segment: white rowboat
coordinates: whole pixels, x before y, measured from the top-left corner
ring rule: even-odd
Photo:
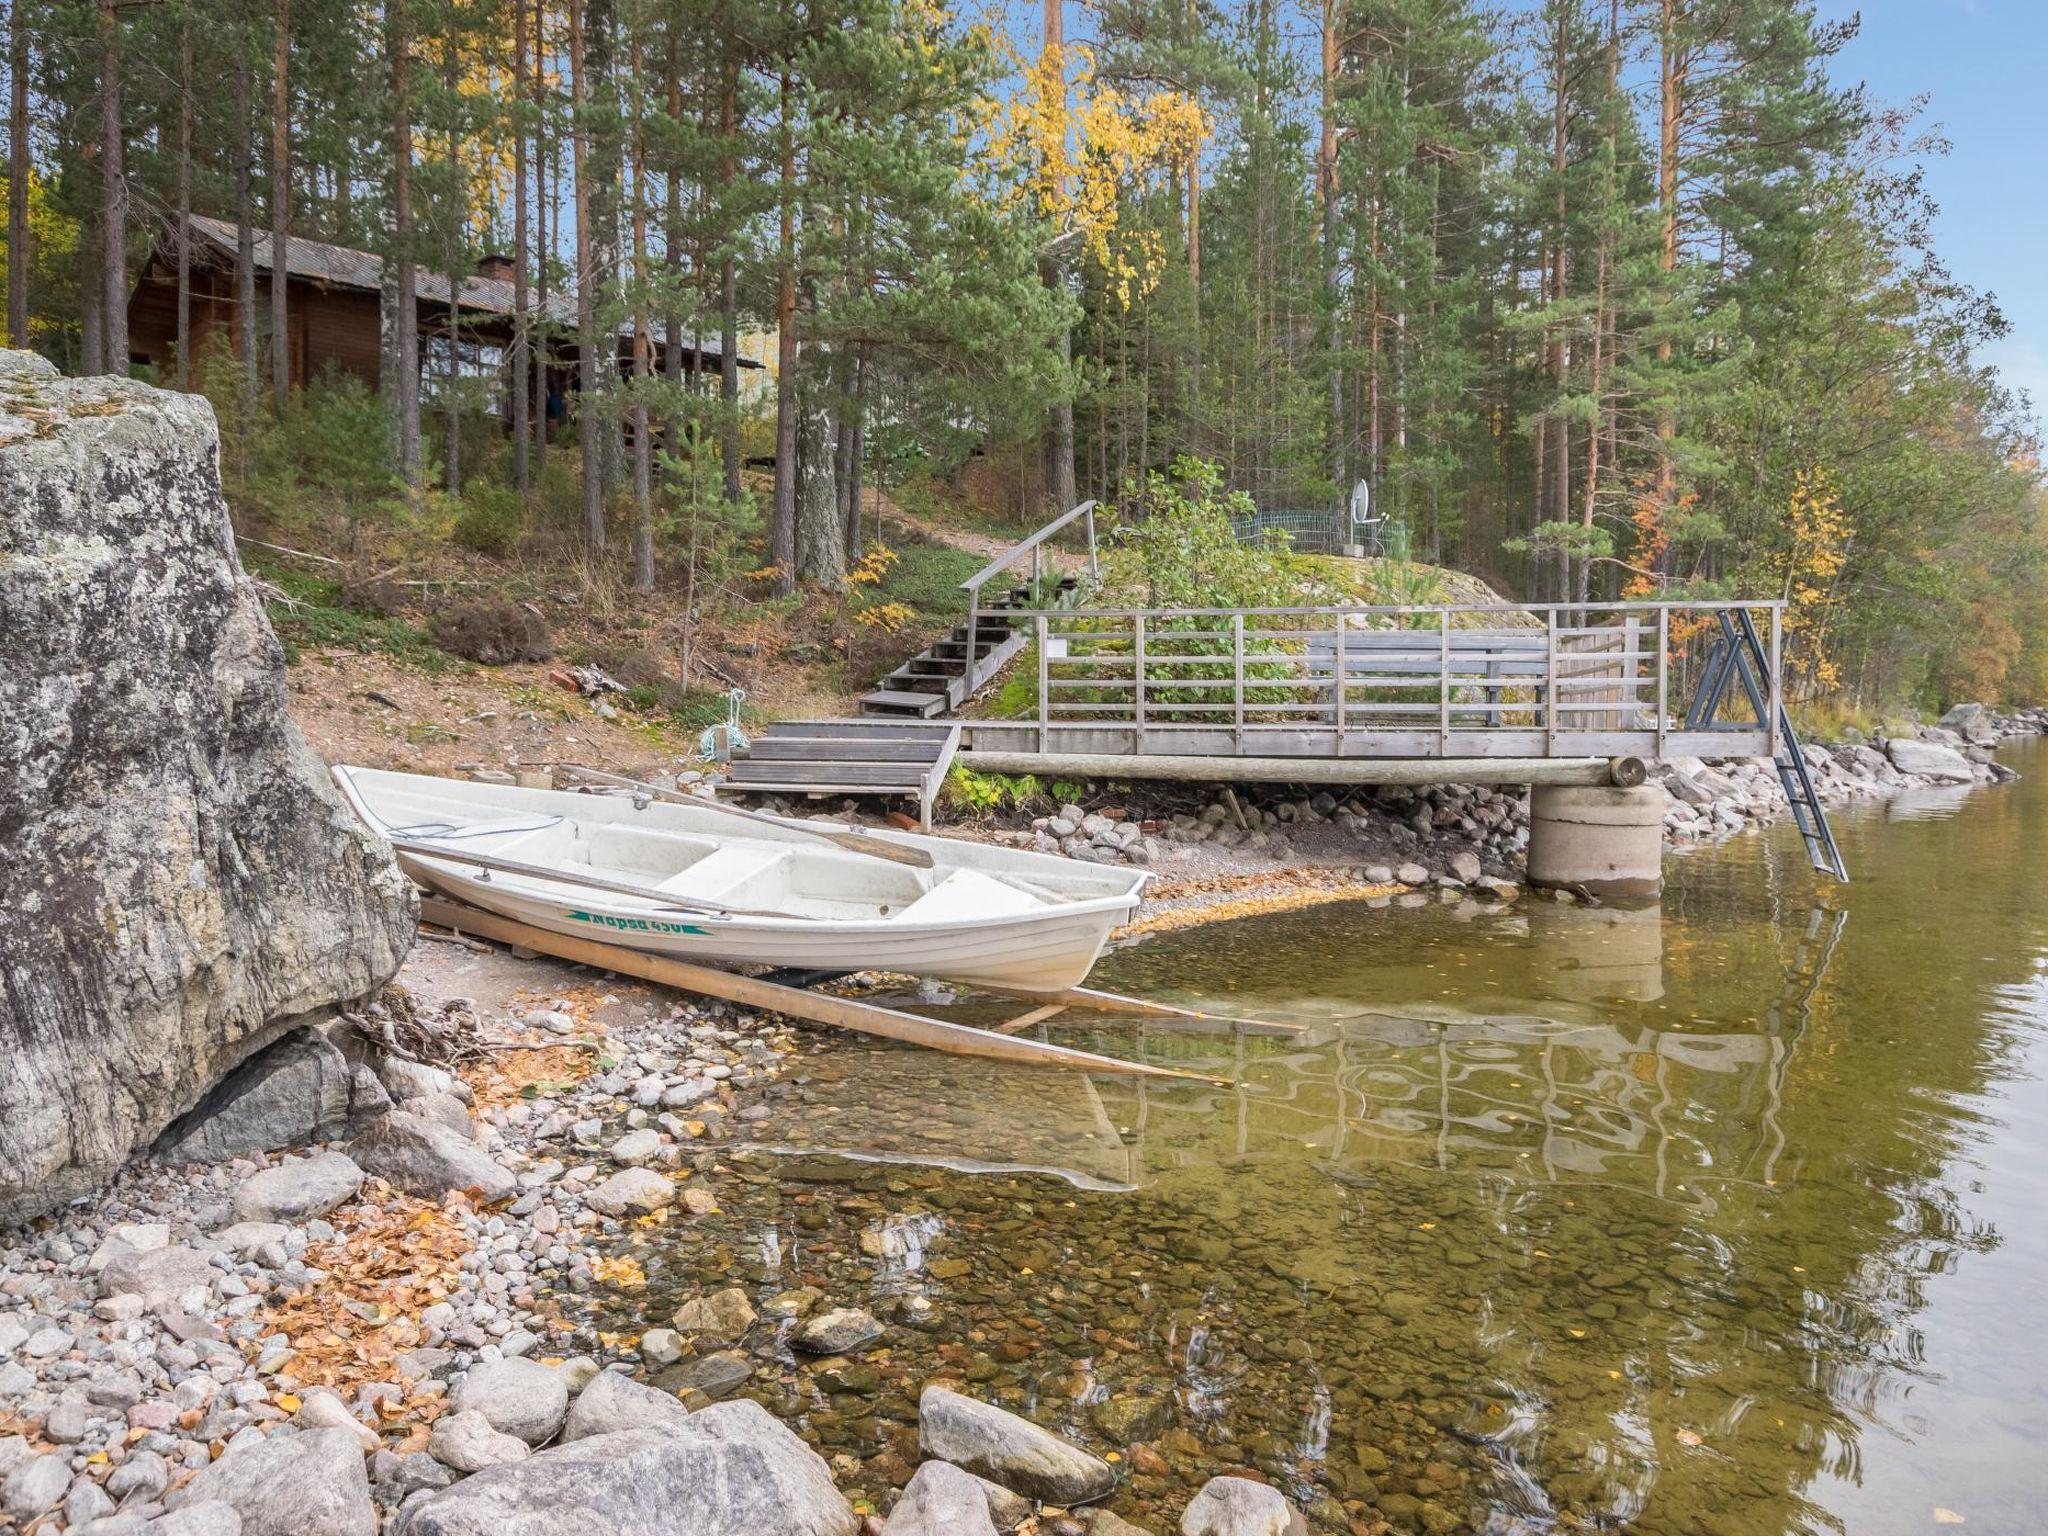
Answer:
[[[1145,872],[939,838],[876,830],[873,838],[930,855],[931,868],[913,867],[832,847],[797,819],[740,820],[718,810],[647,797],[531,789],[339,766],[333,772],[345,798],[370,827],[396,844],[401,868],[421,886],[538,928],[687,960],[840,971],[897,970],[1011,991],[1058,992],[1081,984],[1113,931],[1138,905]]]

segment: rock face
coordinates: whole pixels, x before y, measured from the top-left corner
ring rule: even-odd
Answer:
[[[1198,1493],[1184,1513],[1181,1525],[1182,1536],[1309,1536],[1309,1528],[1298,1510],[1275,1488],[1243,1478],[1225,1476],[1211,1479]]]
[[[856,1308],[836,1308],[809,1319],[796,1330],[791,1340],[793,1346],[814,1354],[827,1355],[860,1351],[883,1337],[883,1327],[871,1314]]]
[[[680,1424],[652,1426],[599,1435],[539,1452],[527,1459],[492,1468],[406,1506],[391,1536],[611,1536],[854,1536],[861,1522],[834,1487],[824,1460],[756,1403],[741,1401],[709,1407]]]
[[[389,1097],[372,1077],[367,1085],[359,1081],[342,1052],[317,1031],[305,1030],[283,1037],[244,1062],[209,1092],[199,1106],[166,1131],[152,1150],[166,1161],[215,1163],[254,1152],[281,1150],[309,1142],[337,1139],[356,1123],[390,1108]]]
[[[562,1374],[550,1367],[522,1357],[483,1362],[471,1368],[454,1394],[453,1405],[457,1412],[477,1411],[498,1431],[534,1445],[550,1439],[562,1425],[568,1406],[568,1385]]]
[[[1885,745],[1892,764],[1901,772],[1928,777],[1944,782],[1965,783],[1973,782],[1975,775],[1970,763],[1952,747],[1928,741],[1894,738]]]
[[[504,1199],[516,1192],[517,1180],[466,1137],[437,1122],[395,1110],[376,1121],[350,1144],[350,1156],[365,1170],[408,1192],[436,1198],[452,1190],[473,1190],[486,1202]]]
[[[882,1536],[996,1536],[996,1527],[990,1515],[989,1500],[981,1481],[971,1474],[940,1460],[923,1463],[905,1487],[902,1497],[884,1525]]]
[[[585,1386],[570,1407],[561,1437],[566,1443],[653,1424],[677,1424],[690,1418],[690,1410],[673,1395],[635,1381],[615,1371],[602,1371]]]
[[[0,1225],[50,1209],[90,1187],[198,1102],[210,1085],[301,1017],[371,992],[395,973],[413,936],[415,901],[386,849],[356,825],[287,715],[282,653],[237,559],[218,479],[216,429],[204,400],[115,379],[62,380],[40,358],[0,355],[0,866],[9,895],[0,905]]]
[[[342,1429],[315,1429],[238,1443],[168,1500],[173,1511],[215,1500],[232,1506],[241,1517],[244,1536],[377,1536],[377,1514],[370,1495],[362,1452],[353,1435]]]
[[[236,1190],[231,1211],[239,1222],[294,1222],[322,1215],[353,1198],[364,1180],[362,1170],[350,1158],[336,1152],[288,1162],[253,1175]]]
[[[1073,1446],[1028,1420],[942,1387],[927,1386],[919,1398],[920,1445],[928,1457],[947,1461],[1026,1496],[1057,1504],[1085,1503],[1106,1496],[1115,1486],[1115,1472],[1106,1462]]]

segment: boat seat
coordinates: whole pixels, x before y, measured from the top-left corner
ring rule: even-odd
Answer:
[[[957,869],[895,915],[896,921],[909,922],[929,921],[940,918],[953,921],[1012,916],[1041,908],[1044,903],[1029,893],[977,871]]]
[[[732,895],[737,887],[776,868],[788,859],[792,850],[755,844],[724,845],[654,887],[664,893],[713,900]]]

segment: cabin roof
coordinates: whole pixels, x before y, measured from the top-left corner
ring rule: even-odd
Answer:
[[[381,289],[384,260],[377,254],[293,235],[286,240],[286,272],[289,277],[372,292]],[[457,303],[465,310],[509,316],[515,312],[512,282],[472,274],[463,280]],[[233,222],[194,214],[189,221],[194,234],[231,260],[237,249],[237,228]],[[442,304],[448,303],[450,288],[447,275],[422,263],[415,266],[415,297]],[[560,323],[575,323],[575,302],[564,294],[550,294],[544,307],[529,300],[530,310]],[[258,271],[275,272],[269,231],[253,230],[253,260]]]

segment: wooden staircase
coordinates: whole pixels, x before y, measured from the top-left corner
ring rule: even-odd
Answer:
[[[1027,642],[1027,632],[1008,616],[1011,611],[1033,607],[1034,593],[1030,585],[1018,585],[988,600],[945,637],[885,675],[878,687],[860,699],[860,713],[865,716],[918,719],[955,712],[966,702],[970,691],[969,666],[970,650],[979,676],[985,679],[1021,650]],[[1078,577],[1061,577],[1048,605],[1060,606],[1079,590]]]
[[[931,810],[960,740],[958,722],[867,720],[802,720],[777,722],[767,727],[730,765],[716,792],[734,795],[789,794],[812,798],[863,795],[915,798],[921,827],[930,830]]]

